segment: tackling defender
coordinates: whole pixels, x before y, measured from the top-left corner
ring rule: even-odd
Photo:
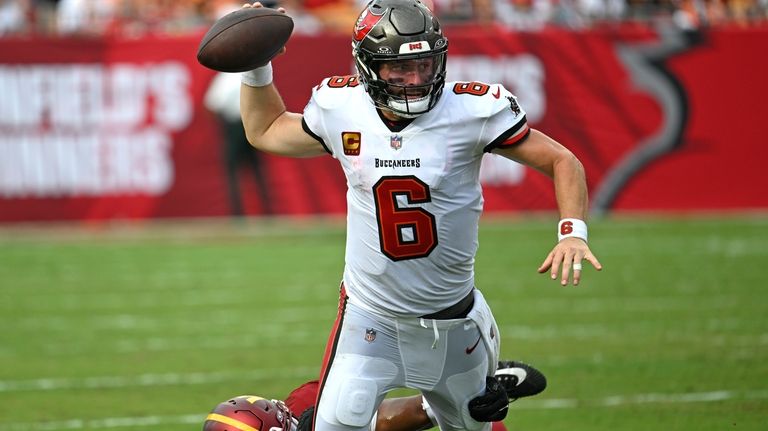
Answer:
[[[312,431],[312,419],[319,383],[315,380],[306,383],[293,390],[284,402],[277,400],[267,400],[261,397],[245,395],[233,398],[216,406],[207,417],[202,431],[250,431],[254,428],[264,431]],[[495,379],[490,381],[484,395],[475,399],[469,405],[470,411],[479,421],[493,421],[492,425],[493,431],[506,431],[504,423],[493,418],[499,414],[499,406],[507,407],[508,403],[519,398],[536,395],[546,389],[546,379],[540,371],[530,365],[514,361],[501,361]],[[420,396],[384,399],[370,425],[370,431],[420,431],[437,425],[425,400]],[[297,417],[293,412],[302,412]]]
[[[358,75],[328,77],[315,87],[302,115],[288,112],[272,80],[271,64],[242,74],[241,114],[249,141],[256,149],[283,156],[308,157],[329,154],[338,160],[347,178],[347,238],[344,270],[337,320],[326,347],[313,426],[318,431],[366,431],[386,393],[402,386],[420,391],[428,402],[442,431],[488,431],[490,425],[471,416],[468,403],[486,390],[486,377],[495,375],[501,339],[493,313],[474,282],[474,264],[478,243],[478,226],[483,203],[479,174],[483,153],[491,152],[525,164],[552,178],[561,219],[558,225],[558,241],[539,268],[564,285],[580,283],[583,259],[598,269],[602,267],[587,245],[587,189],[583,166],[569,150],[539,131],[530,128],[518,100],[501,85],[478,82],[445,82],[448,42],[436,17],[419,0],[373,0],[365,7],[353,29],[352,51]]]

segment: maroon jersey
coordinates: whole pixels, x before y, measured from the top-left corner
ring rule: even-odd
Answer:
[[[285,400],[285,403],[297,418],[308,408],[315,405],[319,388],[319,384],[318,380],[312,380],[300,386],[292,391]]]

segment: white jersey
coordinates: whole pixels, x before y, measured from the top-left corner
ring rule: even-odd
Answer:
[[[304,110],[303,125],[306,131],[322,142],[328,152],[340,162],[347,179],[347,223],[346,262],[343,279],[350,301],[379,314],[403,316],[421,316],[447,308],[464,298],[474,286],[474,260],[478,245],[478,224],[483,205],[479,174],[482,154],[498,146],[519,144],[529,134],[525,115],[512,94],[498,84],[468,83],[446,83],[442,96],[432,110],[418,117],[400,131],[392,131],[378,114],[370,98],[354,76],[328,78],[313,90],[312,98]]]

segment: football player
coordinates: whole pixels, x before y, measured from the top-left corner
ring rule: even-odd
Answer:
[[[306,383],[292,391],[285,401],[269,400],[256,396],[239,396],[218,404],[207,417],[202,431],[230,431],[234,430],[249,431],[255,429],[263,431],[312,431],[312,419],[319,383],[316,379]],[[540,371],[525,363],[513,361],[501,361],[495,379],[489,380],[485,393],[471,402],[469,406],[470,412],[481,421],[492,421],[493,431],[506,431],[504,424],[497,418],[502,410],[506,409],[509,403],[519,398],[533,396],[543,391],[546,387],[546,379]],[[427,402],[421,396],[384,399],[370,425],[370,431],[419,431],[437,426]],[[293,412],[303,412],[297,417]]]
[[[492,311],[474,281],[474,264],[478,243],[478,226],[483,203],[479,174],[483,153],[490,152],[523,163],[552,178],[559,212],[558,241],[537,270],[566,285],[580,283],[584,259],[598,269],[602,267],[587,245],[587,188],[583,166],[572,152],[540,131],[531,128],[516,97],[501,85],[478,82],[446,82],[448,42],[436,17],[419,0],[372,0],[366,5],[353,28],[352,55],[358,74],[329,77],[316,86],[302,114],[288,112],[272,80],[271,64],[241,74],[241,114],[249,141],[255,148],[278,155],[300,157],[330,155],[337,159],[347,179],[347,228],[345,261],[337,318],[325,350],[313,426],[318,431],[366,431],[388,391],[404,387],[420,391],[429,404],[442,431],[488,431],[491,424],[474,419],[467,408],[470,400],[485,392],[486,377],[495,375],[501,339]]]

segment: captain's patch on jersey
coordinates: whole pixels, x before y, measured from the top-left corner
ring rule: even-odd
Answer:
[[[344,154],[350,156],[357,156],[360,154],[361,140],[361,132],[342,132],[341,136],[342,140]]]

